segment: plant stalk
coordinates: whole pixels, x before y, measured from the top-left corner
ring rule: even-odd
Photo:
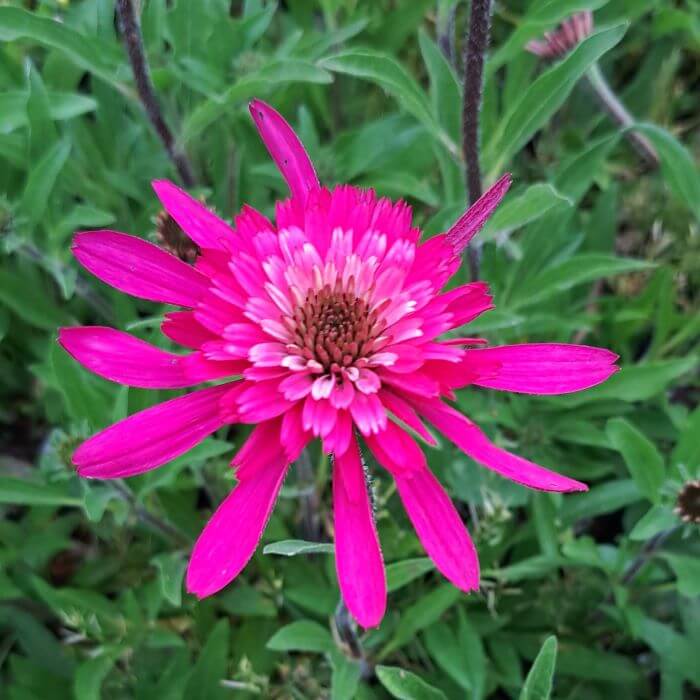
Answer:
[[[613,121],[624,130],[624,135],[631,145],[649,166],[656,168],[660,165],[656,149],[645,135],[633,129],[636,121],[616,95],[605,78],[599,66],[596,62],[585,75],[589,87],[596,97],[600,105]]]
[[[163,116],[150,75],[148,63],[145,53],[138,19],[132,0],[116,0],[116,10],[120,28],[131,66],[139,98],[155,131],[164,145],[169,157],[175,166],[183,183],[188,187],[194,186],[195,180],[192,167],[186,155],[178,146],[174,137]]]
[[[480,114],[482,102],[485,56],[489,42],[492,4],[490,0],[471,0],[469,29],[464,56],[464,76],[462,117],[463,123],[463,154],[465,162],[465,174],[470,206],[482,195],[481,171],[479,154]],[[479,277],[480,253],[479,246],[472,243],[467,249],[469,270],[471,279],[475,280]]]

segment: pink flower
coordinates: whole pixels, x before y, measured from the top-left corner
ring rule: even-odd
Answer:
[[[575,14],[562,22],[554,31],[545,33],[543,40],[533,40],[527,43],[526,50],[543,58],[559,58],[564,56],[575,48],[580,42],[591,34],[593,27],[593,16],[591,11],[584,11]]]
[[[606,350],[565,344],[529,344],[486,348],[484,339],[444,336],[494,307],[486,283],[476,282],[441,291],[459,266],[462,251],[500,202],[511,182],[503,177],[445,233],[420,243],[420,231],[411,224],[411,209],[352,186],[322,188],[303,146],[284,119],[268,105],[254,100],[249,108],[262,137],[292,191],[291,198],[277,204],[275,224],[247,206],[230,226],[167,180],[153,183],[162,205],[201,250],[194,268],[144,240],[108,230],[76,234],[74,252],[81,264],[106,283],[133,296],[186,308],[166,314],[162,332],[191,353],[171,354],[115,329],[100,327],[63,328],[59,341],[79,362],[102,377],[134,387],[172,389],[224,378],[239,377],[156,405],[107,428],[80,445],[73,458],[80,475],[90,478],[118,478],[144,473],[180,455],[226,424],[238,422],[256,425],[232,462],[239,483],[215,513],[194,546],[187,574],[187,588],[200,597],[211,595],[230,583],[253,555],[289,466],[312,439],[320,438],[324,452],[333,455],[333,486],[336,562],[342,596],[353,615],[365,628],[379,624],[386,606],[385,573],[368,494],[357,435],[396,481],[400,497],[427,553],[446,577],[464,592],[479,588],[479,566],[475,548],[451,500],[435,478],[414,435],[435,446],[424,419],[477,462],[525,486],[550,491],[585,490],[585,485],[511,454],[492,443],[478,427],[446,402],[455,398],[455,390],[472,385],[504,391],[539,394],[561,394],[593,387],[615,372],[616,355]]]

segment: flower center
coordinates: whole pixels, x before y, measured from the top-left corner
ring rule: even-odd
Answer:
[[[319,290],[309,290],[303,304],[295,309],[293,318],[286,317],[285,322],[294,336],[295,344],[289,347],[290,352],[318,363],[324,372],[338,373],[343,368],[354,366],[359,369],[365,365],[368,357],[375,348],[375,342],[387,323],[379,319],[380,307],[371,311],[365,299],[355,296],[353,291],[344,290],[338,285],[333,289],[327,285]]]

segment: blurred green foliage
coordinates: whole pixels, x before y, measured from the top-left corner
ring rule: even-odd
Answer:
[[[234,483],[227,462],[246,432],[235,426],[159,470],[118,485],[77,480],[69,456],[84,436],[166,396],[117,386],[91,376],[55,346],[56,327],[71,323],[111,324],[165,347],[158,328],[163,309],[122,296],[84,275],[70,255],[70,236],[77,229],[111,227],[153,239],[157,203],[148,181],[178,176],[140,106],[109,0],[38,0],[0,5],[0,513],[0,696],[13,700],[78,698],[387,698],[657,698],[680,700],[700,685],[700,548],[697,525],[684,525],[672,509],[683,483],[700,475],[698,362],[700,258],[700,178],[695,162],[700,146],[700,7],[696,0],[505,0],[496,4],[483,114],[483,170],[490,181],[507,168],[514,173],[514,189],[484,232],[482,276],[492,287],[497,308],[469,328],[495,342],[584,340],[619,352],[623,371],[597,389],[565,397],[535,398],[466,389],[458,404],[501,444],[592,485],[590,491],[573,497],[530,492],[477,467],[447,445],[429,452],[430,464],[457,502],[478,545],[483,571],[482,592],[466,597],[441,579],[424,556],[388,479],[376,470],[377,517],[391,588],[388,613],[381,627],[361,636],[365,660],[359,663],[334,633],[332,618],[338,599],[332,551],[287,542],[257,553],[245,572],[221,594],[200,603],[181,590],[188,548],[208,516]],[[287,192],[250,122],[245,103],[253,95],[271,101],[297,128],[325,183],[350,182],[409,200],[428,235],[445,229],[466,206],[460,150],[461,60],[453,67],[438,46],[462,45],[469,3],[439,2],[144,0],[141,17],[145,46],[165,116],[194,165],[200,195],[225,218],[246,202],[272,215],[274,200]],[[597,60],[660,153],[661,171],[645,169],[619,132],[600,112],[578,78]],[[584,6],[595,9],[596,32],[564,60],[548,68],[523,50],[524,43]],[[299,492],[310,487],[291,475],[264,537],[266,544],[300,538]],[[316,483],[326,524],[330,497],[327,465],[317,452]]]

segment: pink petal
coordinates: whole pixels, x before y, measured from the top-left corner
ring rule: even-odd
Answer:
[[[151,243],[127,234],[111,231],[91,231],[76,234],[72,248],[75,256],[84,267],[104,282],[121,291],[133,296],[153,301],[188,307],[195,306],[207,290],[208,283],[207,278],[185,263]]]
[[[174,312],[166,313],[161,328],[162,333],[175,342],[185,347],[193,349],[198,349],[205,343],[214,340],[219,337],[209,331],[196,320],[193,312],[189,311]]]
[[[250,472],[243,478],[215,512],[196,542],[190,560],[186,577],[187,590],[202,599],[215,593],[230,583],[246,565],[254,553],[273,508],[284,479],[288,466],[285,458],[278,454],[276,461],[258,463],[256,470]]]
[[[202,248],[220,249],[226,250],[222,242],[233,237],[234,233],[232,228],[207,208],[202,202],[198,201],[172,183],[166,180],[157,180],[152,182],[152,186],[161,202],[168,213],[191,239]]]
[[[399,494],[409,517],[425,550],[440,572],[455,586],[464,591],[478,590],[479,584],[479,564],[476,549],[455,507],[447,494],[429,469],[426,467],[421,470],[394,474]]]
[[[219,406],[220,399],[235,385],[225,384],[197,391],[162,403],[135,414],[103,430],[80,445],[72,457],[79,474],[84,477],[106,479],[126,477],[146,472],[163,464],[186,452],[221,427],[224,423]]]
[[[368,495],[362,462],[356,441],[352,440],[350,445],[343,455],[334,459],[333,472],[333,495],[336,565],[339,584],[343,599],[351,613],[361,626],[366,628],[378,626],[385,613],[387,592],[385,573],[371,506]]]
[[[493,212],[497,207],[511,185],[511,174],[505,174],[480,197],[453,225],[446,234],[446,239],[453,247],[456,254],[460,254],[475,235],[479,232]]]
[[[184,357],[166,352],[128,334],[108,327],[99,327],[84,327],[62,328],[59,332],[59,342],[69,354],[89,370],[108,380],[135,387],[161,389],[186,387],[194,383],[185,373],[183,365]]]
[[[477,378],[473,383],[488,388],[529,394],[552,395],[580,391],[596,385],[606,380],[619,369],[614,364],[618,356],[608,350],[586,346],[565,344],[523,344],[518,345],[466,350],[464,362],[465,366],[472,367],[486,378]]]
[[[454,409],[438,401],[422,403],[417,409],[449,439],[473,459],[488,468],[515,482],[538,490],[562,492],[587,490],[587,486],[582,483],[548,470],[523,458],[516,456],[493,444],[479,428]]]
[[[414,439],[404,430],[392,421],[388,421],[385,429],[376,435],[365,436],[365,442],[379,463],[392,474],[396,475],[402,473],[427,469],[427,463],[425,455]]]
[[[319,187],[319,182],[312,164],[301,142],[285,119],[275,110],[264,102],[256,99],[251,101],[249,107],[251,115],[266,146],[281,173],[289,185],[292,196],[303,204],[309,192]]]
[[[396,394],[385,388],[379,392],[379,397],[386,409],[392,413],[401,421],[413,430],[429,444],[435,446],[437,443],[422,422],[414,410],[406,401]]]
[[[302,419],[303,402],[297,402],[294,406],[285,412],[282,421],[279,440],[283,448],[288,462],[293,462],[300,457],[302,451],[314,436],[310,431],[303,430]]]

